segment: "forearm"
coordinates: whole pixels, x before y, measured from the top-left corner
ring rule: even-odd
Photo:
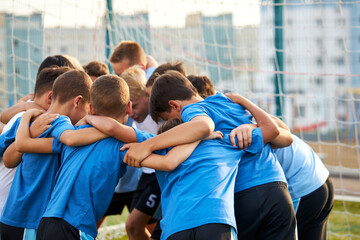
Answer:
[[[147,140],[143,142],[152,152],[158,150],[180,145],[190,143],[192,143],[196,141],[201,140],[209,136],[213,132],[214,128],[214,124],[212,120],[208,117],[202,117],[202,116],[190,121],[179,125],[165,132]]]
[[[21,120],[16,134],[15,147],[18,152],[25,153],[52,153],[52,149],[53,139],[51,138],[31,138],[29,128],[31,117],[30,115],[24,114]]]
[[[275,122],[278,126],[278,127],[288,131],[290,132],[290,129],[288,127],[283,121],[276,117],[272,115],[270,115]]]
[[[271,115],[271,116],[279,127],[280,133],[276,138],[271,141],[271,144],[272,148],[279,148],[286,147],[291,145],[293,141],[293,138],[290,130],[286,124],[278,118],[274,116]]]
[[[189,157],[195,149],[199,143],[201,141],[196,141],[196,142],[188,144],[177,146],[171,149],[166,155],[162,156],[163,155],[152,154],[144,160],[141,162],[141,166],[150,168],[162,171],[171,171],[175,169]]]
[[[133,128],[120,123],[114,119],[112,118],[101,116],[88,115],[87,117],[86,115],[86,122],[87,122],[102,132],[107,135],[115,138],[123,142],[128,143],[136,142],[137,141],[136,137],[136,133],[134,129]]]
[[[13,106],[3,111],[0,116],[0,121],[6,124],[7,123],[11,120],[10,119],[18,113],[24,111],[25,111],[31,108],[36,108],[40,109],[42,108],[38,105],[34,103],[28,102],[23,102],[25,103],[20,103]]]
[[[68,146],[73,147],[88,145],[100,140],[108,137],[108,135],[107,135],[95,128],[91,127],[90,128],[86,128],[75,130],[67,130],[62,133],[60,137],[60,141]]]
[[[13,168],[17,167],[20,162],[21,162],[22,158],[22,153],[16,150],[15,145],[13,142],[7,149],[4,153],[3,158],[3,160],[5,167],[9,168]]]
[[[264,143],[271,141],[277,137],[280,133],[279,129],[275,122],[270,116],[269,114],[268,114],[259,107],[253,103],[249,100],[237,94],[230,94],[229,97],[233,102],[239,104],[249,111],[252,114],[256,121],[258,126],[262,132],[263,136]]]
[[[282,128],[279,128],[280,134],[270,142],[272,148],[280,148],[289,146],[292,144],[293,140],[292,134],[288,131]]]

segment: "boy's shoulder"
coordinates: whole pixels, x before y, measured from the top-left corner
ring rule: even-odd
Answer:
[[[61,134],[65,131],[68,130],[75,130],[75,128],[72,124],[70,119],[68,116],[60,115],[59,117],[49,124],[52,126],[44,132],[39,136],[40,138],[49,137],[51,136],[59,139]]]
[[[132,128],[135,130],[136,138],[138,143],[145,141],[148,139],[153,137],[157,135],[151,133],[140,130],[136,128]]]

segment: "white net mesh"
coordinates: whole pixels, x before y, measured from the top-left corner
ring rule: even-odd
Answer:
[[[350,205],[360,199],[360,161],[359,150],[360,84],[360,1],[350,0],[305,0],[269,1],[190,0],[172,1],[121,1],[81,0],[77,1],[59,0],[50,1],[40,0],[25,1],[15,0],[10,1],[0,0],[0,51],[0,110],[13,104],[26,94],[32,92],[38,65],[48,55],[65,54],[75,57],[83,64],[93,60],[99,60],[108,63],[109,53],[120,40],[135,40],[142,46],[147,54],[151,55],[160,63],[179,60],[184,62],[188,74],[202,74],[210,77],[219,91],[233,91],[247,96],[268,112],[280,115],[293,131],[312,146],[331,171],[335,183],[338,208],[331,213],[339,222],[331,219],[328,230],[330,239],[360,239],[360,208]],[[108,11],[111,5],[114,11]],[[337,228],[342,223],[342,229]]]

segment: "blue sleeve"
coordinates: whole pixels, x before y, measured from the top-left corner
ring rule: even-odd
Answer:
[[[148,139],[153,137],[156,136],[156,135],[142,131],[138,129],[134,128],[134,129],[136,133],[137,142],[140,143],[147,140]]]
[[[151,67],[145,70],[146,75],[146,79],[150,79],[149,78],[153,73],[156,68],[157,67]]]
[[[139,143],[147,140],[148,139],[153,137],[156,136],[156,135],[139,130],[135,128],[134,129],[136,133],[137,141]],[[153,153],[161,155],[166,155],[167,149],[163,149],[161,150],[157,150],[153,152]],[[124,153],[124,157],[126,152],[126,150]]]
[[[60,116],[58,119],[57,118],[53,124],[53,128],[51,134],[51,136],[55,137],[56,139],[60,140],[60,137],[63,132],[67,130],[75,130],[75,128],[72,124],[69,118],[64,116]]]
[[[201,116],[205,116],[210,117],[209,113],[208,112],[205,108],[202,107],[197,104],[196,105],[190,104],[192,105],[185,106],[182,111],[181,113],[181,117],[183,122],[187,122],[191,121],[194,117]]]
[[[255,128],[252,132],[252,141],[250,145],[245,151],[248,152],[256,154],[261,152],[264,146],[263,141],[263,136],[261,131],[260,128]]]
[[[0,157],[2,157],[7,148],[15,141],[16,134],[18,127],[20,123],[21,118],[18,118],[9,130],[4,133],[0,135]]]
[[[52,152],[52,153],[56,153],[60,154],[62,152],[64,144],[55,138],[53,139]]]

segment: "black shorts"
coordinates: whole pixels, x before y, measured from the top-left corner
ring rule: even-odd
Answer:
[[[131,192],[121,193],[114,193],[110,204],[104,216],[115,215],[122,214],[122,212],[125,206],[128,208],[129,213],[132,211],[133,207],[135,191]]]
[[[80,231],[64,220],[59,218],[45,217],[43,217],[40,222],[40,223],[38,227],[36,240],[46,240],[50,239],[63,240],[80,240]]]
[[[24,228],[21,228],[12,226],[2,223],[0,223],[0,239],[5,240],[23,240]]]
[[[189,229],[172,234],[168,239],[169,240],[207,240],[211,239],[212,240],[234,240],[235,234],[236,236],[235,231],[230,225],[212,223],[214,224],[206,224],[195,228]]]
[[[134,208],[150,216],[153,216],[157,209],[160,202],[161,194],[161,193],[157,179],[155,173],[149,174],[147,174],[143,173],[140,179],[138,184],[137,193],[135,193],[134,198],[136,202],[134,205]]]
[[[334,202],[334,189],[332,181],[330,176],[325,183],[319,188],[313,192],[305,196],[300,198],[299,206],[296,215],[297,220],[298,236],[298,240],[313,239],[320,239],[326,240],[326,230],[328,217],[332,209]]]
[[[287,188],[287,184],[282,182],[273,182],[257,186],[235,193],[235,214],[238,232],[238,239],[255,239],[268,240],[272,239],[276,240],[281,239],[286,240],[295,239],[295,226],[296,224],[295,215],[291,198]]]

